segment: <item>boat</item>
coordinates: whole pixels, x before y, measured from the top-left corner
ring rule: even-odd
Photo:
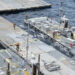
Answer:
[[[57,43],[61,44],[57,46],[61,46],[59,47],[63,49],[62,50],[66,52],[66,53],[74,56],[75,54],[75,27],[71,27],[69,24],[69,19],[64,15],[60,17],[60,22],[58,22],[54,19],[47,17],[39,17],[28,19],[24,19],[24,23],[29,25],[32,26],[36,31],[37,29],[37,32],[43,33],[45,38],[48,39],[50,39],[47,37],[51,37],[55,42],[56,43]],[[62,46],[66,48],[64,50],[62,47]]]

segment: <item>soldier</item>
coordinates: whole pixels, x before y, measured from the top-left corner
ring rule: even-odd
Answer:
[[[24,15],[26,16],[26,21],[28,18],[28,14]]]
[[[16,23],[13,23],[13,27],[15,31],[16,25]]]
[[[55,32],[53,32],[53,38],[55,38]]]
[[[10,46],[16,46],[16,49],[18,53],[20,49],[20,43],[19,42],[15,44],[11,44]]]
[[[17,43],[15,44],[17,52],[19,51],[20,47],[20,43]]]

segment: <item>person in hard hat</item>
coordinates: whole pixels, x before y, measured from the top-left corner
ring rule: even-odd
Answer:
[[[16,25],[16,23],[13,23],[13,27],[15,31]]]
[[[26,16],[26,21],[28,18],[28,14],[24,15]]]
[[[65,21],[65,25],[64,28],[68,28],[69,26],[68,21]]]
[[[55,38],[55,32],[53,32],[53,38]]]
[[[19,51],[20,47],[20,43],[17,43],[15,44],[17,52]]]

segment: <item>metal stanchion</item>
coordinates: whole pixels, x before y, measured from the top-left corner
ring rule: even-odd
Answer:
[[[10,64],[8,63],[7,75],[10,75]]]
[[[30,28],[29,27],[29,23],[28,25],[28,29],[27,40],[26,52],[26,58],[28,61],[28,56],[29,44],[29,32]],[[26,14],[26,20],[28,20],[28,14]]]

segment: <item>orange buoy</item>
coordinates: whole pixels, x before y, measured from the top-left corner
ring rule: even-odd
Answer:
[[[71,49],[73,46],[73,44],[71,42],[70,45]]]

